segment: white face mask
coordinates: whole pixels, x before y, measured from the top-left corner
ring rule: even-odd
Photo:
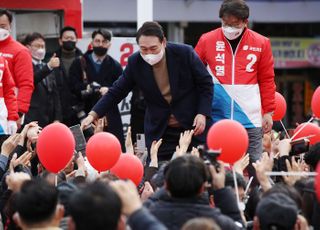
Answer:
[[[45,56],[46,50],[42,48],[36,50],[32,50],[32,57],[36,59],[41,61],[42,60],[43,60]]]
[[[8,38],[10,34],[11,33],[7,30],[2,28],[0,28],[0,41],[2,41]]]
[[[222,29],[224,34],[227,39],[232,40],[233,40],[239,37],[242,33],[244,29],[244,27],[240,28],[231,27],[227,26],[222,26]]]
[[[162,48],[160,52],[157,54],[149,54],[143,55],[145,54],[140,53],[141,56],[148,64],[153,65],[157,64],[163,57],[164,53],[164,48]]]

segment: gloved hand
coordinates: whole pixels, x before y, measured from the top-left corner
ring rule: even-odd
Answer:
[[[17,131],[17,125],[16,121],[13,121],[9,120],[7,126],[7,130],[9,135],[12,135],[16,133]]]

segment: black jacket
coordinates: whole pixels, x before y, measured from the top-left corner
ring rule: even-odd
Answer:
[[[29,110],[25,116],[25,122],[26,124],[32,121],[38,121],[39,126],[44,127],[49,124],[56,120],[62,121],[62,110],[60,102],[60,96],[56,81],[56,79],[60,77],[58,69],[50,70],[47,65],[43,63],[41,68],[33,63],[34,75],[34,89],[31,100]]]
[[[170,230],[181,229],[184,223],[193,218],[204,217],[212,218],[223,230],[229,230],[240,229],[235,223],[235,221],[242,223],[239,209],[237,208],[235,196],[229,188],[225,188],[215,192],[214,197],[215,203],[217,208],[210,207],[208,200],[204,195],[192,198],[172,198],[162,189],[157,193],[155,195],[156,197],[151,198],[146,204],[152,214]]]
[[[153,216],[149,213],[149,211],[143,208],[141,208],[132,214],[129,218],[127,224],[134,230],[166,230],[168,229]]]
[[[63,122],[65,124],[68,126],[72,126],[77,124],[79,123],[79,119],[77,118],[76,113],[71,107],[78,103],[76,98],[71,92],[69,85],[70,85],[69,74],[64,66],[63,62],[61,60],[62,52],[61,48],[55,52],[57,57],[59,57],[61,62],[60,61],[60,66],[58,70],[59,72],[60,78],[57,78],[57,83],[59,90],[61,102]],[[75,54],[75,58],[76,58],[82,55],[82,52],[78,49],[77,48]]]
[[[84,60],[81,60],[81,58],[77,58],[72,64],[70,68],[69,74],[71,91],[75,95],[79,104],[84,105],[84,110],[87,114],[101,97],[99,92],[93,94],[84,98],[81,95],[81,91],[86,89],[87,85],[93,82],[97,82],[99,84],[104,87],[111,87],[112,85],[118,78],[122,73],[122,67],[118,62],[108,55],[106,56],[101,65],[99,72],[97,72],[91,59],[92,51],[88,51],[83,55]],[[124,152],[124,143],[123,128],[120,113],[117,105],[115,105],[105,114],[107,117],[107,123],[108,121],[107,131],[115,135],[119,140],[121,144]],[[85,71],[86,75],[86,80],[84,80],[83,71]]]

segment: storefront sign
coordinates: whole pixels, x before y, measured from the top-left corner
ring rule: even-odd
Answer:
[[[282,69],[296,68],[315,67],[320,67],[320,39],[298,38],[270,38],[273,52],[275,68]]]

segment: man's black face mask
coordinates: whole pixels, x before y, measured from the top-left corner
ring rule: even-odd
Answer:
[[[93,47],[93,52],[98,56],[104,56],[107,52],[108,50],[109,49],[101,46],[97,46],[99,47]]]
[[[63,46],[62,44],[63,49],[67,50],[68,51],[73,51],[75,49],[76,43],[75,41],[63,41]]]

